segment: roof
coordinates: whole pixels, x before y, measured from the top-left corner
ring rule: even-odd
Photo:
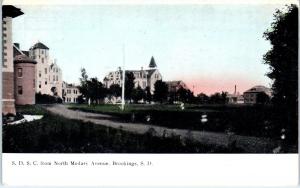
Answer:
[[[261,85],[257,85],[259,86],[255,86],[245,91],[244,93],[259,93],[263,92],[267,94],[267,95],[271,95],[271,89]]]
[[[187,87],[185,83],[183,81],[179,80],[174,80],[176,81],[166,81],[166,83],[168,86],[169,87],[178,87],[179,86],[184,88],[187,89]]]
[[[21,11],[22,10],[11,5],[3,5],[2,8],[2,18],[6,17],[10,17],[14,18],[16,17],[25,14]]]
[[[15,56],[14,61],[14,63],[29,63],[36,64],[37,62],[27,56],[23,54]]]
[[[37,43],[30,48],[31,50],[38,49],[47,49],[48,51],[49,48],[47,46],[40,42]]]
[[[156,68],[157,66],[155,62],[154,57],[152,56],[149,64],[149,68]]]

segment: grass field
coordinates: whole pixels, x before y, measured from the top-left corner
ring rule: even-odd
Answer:
[[[110,128],[102,126],[75,120],[71,120],[46,112],[41,106],[35,105],[37,106],[18,106],[17,109],[19,112],[23,112],[27,114],[34,114],[38,113],[44,115],[43,119],[16,125],[7,125],[3,126],[3,152],[6,153],[219,153],[244,152],[233,148],[226,148],[209,145],[205,145],[191,140],[182,140],[177,136],[160,138],[153,135],[150,129],[146,134],[142,135],[133,134],[119,129]]]
[[[147,123],[165,127],[174,128],[196,130],[201,130],[226,133],[229,132],[240,135],[263,137],[279,139],[280,135],[280,128],[270,124],[270,120],[272,115],[272,110],[270,106],[260,106],[238,105],[186,105],[184,110],[181,109],[179,105],[163,105],[159,104],[153,105],[131,104],[127,104],[124,111],[121,110],[119,105],[109,105],[105,104],[99,105],[82,105],[74,104],[69,106],[70,109],[86,111],[87,112],[101,113],[113,115],[118,117],[125,122],[132,122]],[[203,122],[203,116],[207,116],[207,121]]]

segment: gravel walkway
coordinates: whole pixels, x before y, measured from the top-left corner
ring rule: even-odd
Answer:
[[[68,109],[65,105],[54,105],[52,106],[47,106],[46,109],[51,112],[69,119],[81,120],[86,122],[90,122],[101,125],[120,129],[135,133],[142,134],[146,133],[151,128],[152,132],[157,136],[180,136],[181,139],[193,139],[205,144],[224,146],[226,147],[234,144],[237,147],[242,149],[248,153],[271,153],[276,146],[276,144],[269,139],[253,137],[246,136],[230,135],[222,133],[218,133],[203,131],[194,131],[183,129],[174,129],[152,125],[147,124],[135,123],[127,123],[114,121],[112,116],[103,114],[84,112],[76,110],[72,110]]]

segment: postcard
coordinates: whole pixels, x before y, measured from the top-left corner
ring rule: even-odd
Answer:
[[[297,186],[298,179],[298,1],[185,1],[92,1],[7,1],[2,4],[2,109],[2,181],[3,185],[42,186]]]

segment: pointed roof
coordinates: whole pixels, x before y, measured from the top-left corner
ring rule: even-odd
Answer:
[[[156,68],[157,66],[155,62],[154,58],[152,55],[151,60],[149,64],[149,68]]]
[[[10,17],[14,18],[16,17],[24,14],[21,10],[20,8],[17,8],[11,5],[3,5],[2,8],[2,18],[6,17]]]
[[[47,49],[48,51],[49,48],[47,46],[40,42],[37,43],[31,47],[32,50],[37,49]]]

